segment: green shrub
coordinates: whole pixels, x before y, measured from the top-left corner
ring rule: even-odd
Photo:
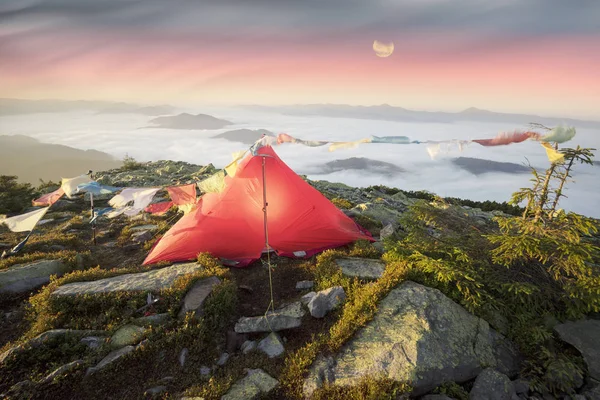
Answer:
[[[0,214],[20,213],[30,206],[33,199],[35,199],[37,193],[31,185],[27,183],[17,183],[17,176],[0,175]]]
[[[337,207],[341,209],[351,209],[353,206],[353,204],[349,201],[345,199],[337,197],[332,199],[331,198],[331,202]]]

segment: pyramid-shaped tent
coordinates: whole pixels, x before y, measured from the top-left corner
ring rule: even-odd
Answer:
[[[267,227],[270,248],[280,255],[302,257],[309,256],[326,249],[341,246],[360,239],[373,240],[370,235],[294,172],[279,158],[269,145],[259,149],[256,154],[247,156],[240,164],[234,177],[225,176],[225,189],[219,193],[206,193],[200,198],[197,209],[181,218],[155,245],[145,260],[144,265],[165,261],[181,261],[193,259],[200,253],[207,252],[222,259],[230,261],[237,266],[243,266],[259,258],[265,249],[265,231],[263,207],[263,194],[267,201]]]

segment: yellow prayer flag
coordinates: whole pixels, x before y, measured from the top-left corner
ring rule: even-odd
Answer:
[[[546,142],[541,142],[541,145],[545,148],[548,158],[551,163],[558,163],[562,162],[564,158],[564,154],[561,153],[552,147],[552,145]]]
[[[366,139],[361,139],[356,141],[350,142],[334,142],[330,146],[328,151],[332,152],[339,149],[349,149],[356,148],[359,144],[364,143],[369,143],[373,140],[370,138],[364,138]]]

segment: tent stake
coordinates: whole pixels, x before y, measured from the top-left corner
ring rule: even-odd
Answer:
[[[267,210],[268,204],[266,194],[266,173],[265,164],[266,166],[265,156],[262,156],[262,167],[263,189],[263,207],[264,223],[265,245],[267,252],[267,262],[269,273],[270,298],[270,302],[265,313],[265,318],[271,308],[275,312],[274,305],[273,291],[272,276],[272,268],[270,258],[270,248],[268,234],[267,214]],[[268,317],[267,322],[268,324]]]

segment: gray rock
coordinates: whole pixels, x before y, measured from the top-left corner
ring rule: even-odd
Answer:
[[[301,297],[301,304],[306,305],[310,302],[310,301],[316,294],[316,292],[309,292]]]
[[[84,344],[89,348],[92,349],[96,349],[100,347],[105,340],[105,338],[103,338],[96,336],[88,336],[81,339],[80,342]]]
[[[187,357],[187,356],[189,352],[188,348],[183,348],[180,353],[179,358],[179,362],[182,368],[183,367],[184,367]]]
[[[158,226],[153,224],[146,224],[148,225],[143,225],[135,226],[128,229],[132,232],[134,232],[153,231],[158,229]]]
[[[116,331],[111,338],[110,343],[111,347],[118,348],[129,345],[133,345],[139,343],[144,337],[146,333],[146,329],[132,324],[128,324],[123,326]]]
[[[590,377],[596,380],[600,380],[600,320],[581,320],[574,322],[570,321],[566,323],[554,326],[554,329],[559,335],[562,340],[570,344],[579,350],[583,357],[587,365]]]
[[[380,238],[383,239],[384,239],[393,235],[395,231],[394,226],[390,223],[389,223],[380,230]]]
[[[204,376],[210,375],[212,369],[206,366],[202,366],[200,369],[200,373],[203,377]]]
[[[595,387],[594,388],[583,393],[581,393],[585,396],[586,400],[600,400],[600,384]]]
[[[439,394],[430,394],[422,397],[421,396],[421,400],[453,400],[452,398],[445,395]]]
[[[125,347],[115,350],[111,352],[106,356],[94,367],[89,368],[87,373],[90,374],[95,372],[103,368],[121,358],[127,354],[135,350],[135,346],[125,346]]]
[[[217,361],[216,363],[218,366],[222,366],[226,364],[229,359],[230,355],[226,352],[223,352],[220,357]]]
[[[507,376],[491,368],[487,368],[478,375],[475,381],[472,389],[469,395],[469,400],[511,400],[516,394],[514,386]]]
[[[226,394],[221,397],[221,400],[253,400],[262,395],[266,395],[278,386],[279,382],[261,369],[252,369],[247,372],[246,376],[237,382],[230,388]]]
[[[65,246],[54,244],[56,245],[51,245],[49,248],[50,251],[55,252],[67,250]]]
[[[307,305],[308,308],[312,317],[317,318],[322,318],[328,313],[329,309],[329,304],[326,294],[318,293],[314,296],[313,296]]]
[[[336,264],[340,266],[344,275],[352,277],[357,277],[363,279],[378,279],[382,276],[385,269],[385,263],[376,259],[368,259],[352,257],[348,257],[344,258],[335,259]]]
[[[308,281],[304,280],[306,281],[298,281],[296,284],[296,290],[300,290],[299,291],[311,289],[314,287],[314,282],[312,281]]]
[[[77,360],[72,362],[71,362],[60,367],[55,370],[42,379],[39,383],[43,384],[48,383],[52,381],[56,378],[77,368],[84,364],[84,360]]]
[[[345,300],[346,296],[344,290],[341,286],[336,286],[316,293],[309,302],[307,306],[312,316],[316,318],[323,318],[328,312],[332,310]]]
[[[407,281],[391,291],[378,305],[378,312],[373,320],[356,333],[337,355],[331,359],[313,365],[305,382],[305,396],[309,397],[314,389],[326,382],[334,383],[341,386],[351,386],[367,375],[377,375],[397,381],[412,383],[414,396],[425,394],[444,382],[451,381],[461,383],[475,378],[485,367],[498,365],[498,353],[512,346],[501,335],[490,329],[487,322],[472,315],[437,290]],[[499,354],[506,359],[513,357],[515,353],[511,351],[507,354]],[[508,363],[505,359],[504,364],[517,365],[516,359]]]
[[[131,234],[131,239],[134,243],[141,244],[145,243],[152,239],[153,237],[152,233],[149,231],[142,231],[140,232],[135,232]]]
[[[513,386],[514,384],[515,391],[518,395],[521,394],[527,395],[528,394],[530,389],[530,385],[528,381],[522,379],[518,379],[513,381]]]
[[[305,395],[305,398],[310,398],[313,392],[325,385],[333,384],[335,380],[335,375],[334,371],[335,365],[335,361],[333,357],[324,357],[323,355],[319,355],[311,367],[307,378],[303,384],[303,391]]]
[[[155,397],[167,391],[167,387],[162,385],[161,386],[157,386],[146,390],[144,394],[146,396],[151,397]]]
[[[183,301],[183,304],[178,316],[181,318],[185,317],[186,313],[192,312],[197,316],[201,316],[203,312],[202,307],[206,299],[210,294],[215,286],[221,283],[220,279],[214,276],[197,281],[187,293]]]
[[[265,353],[270,358],[274,358],[279,356],[283,354],[285,350],[282,340],[278,334],[273,332],[259,342],[257,348],[261,351]]]
[[[163,268],[141,273],[126,274],[94,281],[84,282],[74,282],[63,285],[53,292],[53,295],[66,295],[89,294],[104,293],[120,291],[157,291],[168,288],[173,284],[175,280],[181,276],[192,273],[203,268],[202,266],[196,263],[186,263],[182,264],[177,264]]]
[[[257,342],[255,341],[247,340],[242,344],[241,349],[244,355],[255,350],[257,346]]]
[[[239,333],[262,332],[280,331],[281,330],[296,328],[300,326],[303,312],[300,302],[297,302],[283,308],[270,312],[265,316],[251,317],[243,317],[239,319],[234,328],[235,332]]]
[[[156,314],[137,318],[131,322],[137,326],[148,327],[152,327],[161,326],[167,324],[172,319],[168,313],[162,313],[160,314]]]
[[[31,263],[15,265],[6,269],[0,271],[0,293],[20,293],[27,292],[43,285],[49,283],[51,275],[61,276],[66,273],[71,271],[71,268],[66,265],[60,260],[39,260]]]

